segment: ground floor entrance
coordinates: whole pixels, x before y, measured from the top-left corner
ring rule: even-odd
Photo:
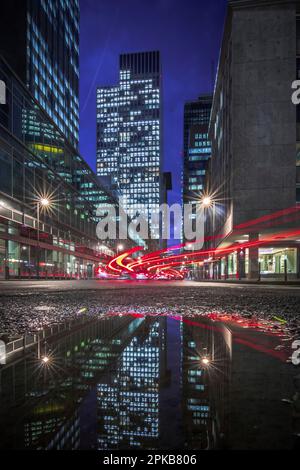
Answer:
[[[264,247],[258,248],[250,253],[249,249],[237,251],[237,250],[219,259],[212,259],[208,262],[204,263],[201,267],[194,271],[194,277],[202,279],[254,279],[271,278],[275,280],[291,280],[300,278],[300,250],[298,247],[280,246],[276,247]]]

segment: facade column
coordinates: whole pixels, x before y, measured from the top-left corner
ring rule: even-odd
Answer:
[[[249,247],[249,262],[248,279],[257,280],[258,280],[260,276],[259,269],[259,250],[257,246],[253,247]],[[255,233],[250,233],[249,236],[249,242],[253,242],[258,240],[259,238],[259,234]]]

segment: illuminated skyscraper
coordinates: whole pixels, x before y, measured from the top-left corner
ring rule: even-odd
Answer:
[[[205,175],[208,161],[211,155],[211,145],[208,139],[208,131],[210,115],[212,103],[212,95],[202,95],[195,101],[186,103],[184,109],[184,163],[183,186],[183,203],[191,203],[199,199],[199,195],[204,189]]]
[[[73,146],[78,147],[79,129],[79,0],[12,0],[1,4],[0,54],[4,57],[23,82]]]
[[[144,206],[143,214],[149,218],[153,213],[157,213],[161,202],[162,131],[161,63],[159,51],[120,55],[120,77],[118,86],[97,88],[97,173],[109,187],[119,195],[121,203],[128,215],[132,218],[141,213],[141,206]],[[152,224],[152,237],[155,232],[158,239],[159,222]]]

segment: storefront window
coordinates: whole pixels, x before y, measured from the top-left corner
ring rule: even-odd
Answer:
[[[20,274],[20,247],[18,243],[13,241],[8,241],[8,257],[9,275],[12,277],[18,277]]]
[[[293,248],[286,248],[288,249],[280,248],[264,248],[259,250],[259,257],[261,265],[261,274],[284,274],[285,266],[285,259],[287,264],[287,273],[293,274],[297,274],[297,250]]]
[[[237,253],[233,253],[228,256],[228,274],[231,275],[235,275],[237,272]]]

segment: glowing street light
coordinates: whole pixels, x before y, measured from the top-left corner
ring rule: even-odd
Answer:
[[[50,359],[48,356],[44,356],[42,359],[42,363],[46,364],[49,363]]]
[[[50,200],[47,198],[41,198],[40,201],[39,200],[41,206],[44,207],[48,207],[50,204]]]
[[[201,201],[202,206],[206,208],[209,208],[213,206],[214,202],[211,196],[204,196]]]

